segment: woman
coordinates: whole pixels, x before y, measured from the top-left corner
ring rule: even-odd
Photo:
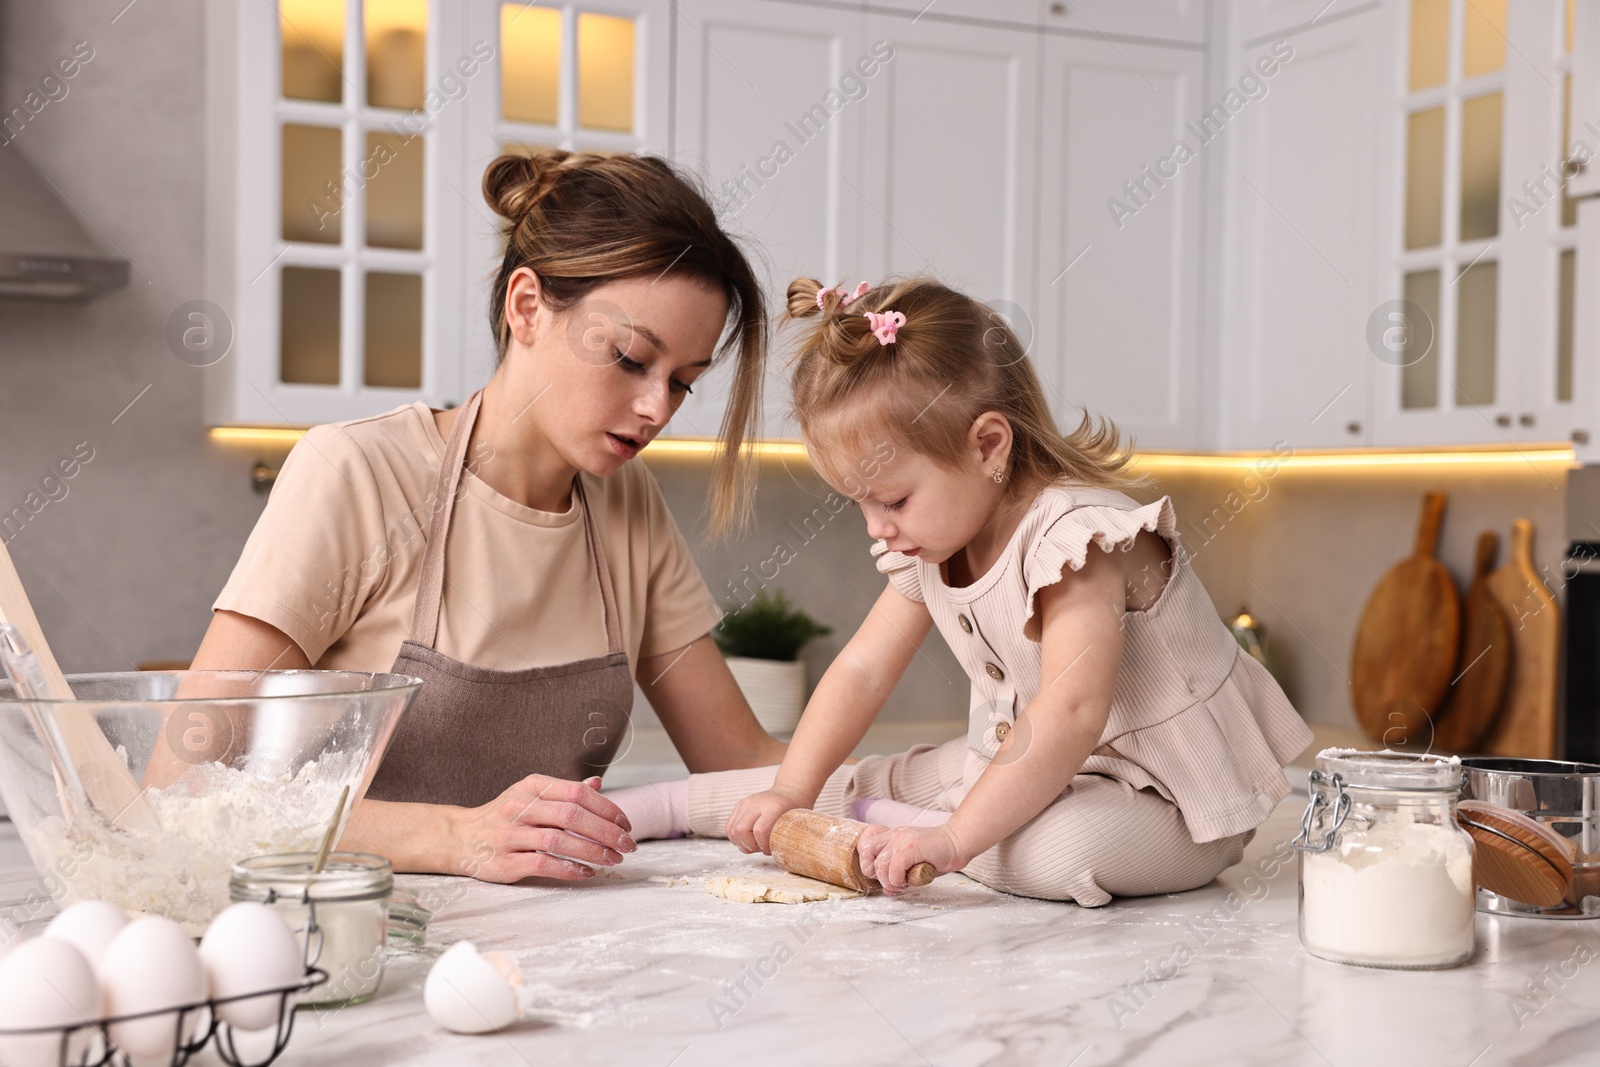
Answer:
[[[483,195],[505,222],[507,245],[490,306],[501,359],[491,382],[456,411],[436,412],[419,402],[373,418],[315,427],[293,451],[226,587],[194,664],[195,669],[335,668],[417,674],[426,680],[340,844],[390,857],[397,870],[467,874],[504,883],[531,876],[582,879],[635,848],[625,815],[595,789],[625,730],[636,678],[692,771],[760,766],[780,762],[784,747],[761,731],[710,636],[720,614],[648,470],[628,462],[658,434],[714,359],[733,351],[735,368],[712,494],[714,530],[745,520],[751,500],[739,448],[755,434],[766,339],[764,301],[750,266],[702,196],[661,159],[553,152],[498,158],[485,173]]]

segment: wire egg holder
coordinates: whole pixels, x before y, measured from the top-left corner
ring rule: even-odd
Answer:
[[[286,1048],[293,1030],[294,1008],[289,999],[296,994],[306,992],[329,980],[326,971],[313,967],[307,970],[305,979],[299,984],[177,1006],[83,1022],[66,1028],[56,1026],[0,1030],[0,1037],[13,1038],[59,1034],[61,1043],[57,1062],[62,1067],[128,1067],[133,1059],[110,1042],[109,1029],[116,1025],[160,1016],[175,1015],[175,1050],[170,1061],[172,1067],[182,1067],[216,1036],[217,1054],[230,1067],[266,1067],[277,1059]],[[246,1062],[238,1052],[231,1024],[219,1021],[214,1010],[218,1005],[273,996],[279,996],[278,1016],[271,1053],[263,1060]],[[208,1023],[203,1030],[186,1042],[183,1037],[192,1014],[205,1011]],[[91,1041],[81,1058],[72,1059],[72,1047],[84,1031],[98,1032],[99,1042]]]
[[[306,898],[308,910],[305,974],[299,983],[182,1005],[80,1022],[69,1027],[52,1026],[10,1029],[0,1028],[0,1039],[36,1037],[59,1033],[58,1067],[131,1067],[134,1059],[111,1043],[109,1029],[120,1024],[169,1015],[175,1016],[175,1045],[169,1067],[182,1067],[216,1037],[216,1054],[229,1067],[268,1067],[285,1051],[293,1031],[295,1006],[290,999],[330,981],[328,972],[311,964],[321,953],[323,931],[316,921],[315,902]],[[276,1026],[245,1032],[253,1034],[273,1033],[272,1050],[264,1059],[247,1061],[239,1052],[233,1026],[217,1018],[216,1006],[274,996],[279,998]],[[206,1026],[187,1041],[183,1037],[192,1014],[205,1012]],[[98,1034],[98,1042],[91,1037],[84,1052],[74,1060],[71,1049],[85,1031]],[[310,951],[314,939],[318,950]]]

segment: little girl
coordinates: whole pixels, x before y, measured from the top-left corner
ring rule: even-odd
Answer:
[[[1142,506],[1120,489],[1137,485],[1115,428],[1086,418],[1068,435],[1057,429],[1038,378],[1013,332],[979,302],[926,279],[850,291],[801,278],[789,287],[789,316],[815,322],[798,353],[792,389],[801,430],[819,474],[863,508],[886,589],[818,685],[780,767],[714,773],[613,794],[640,836],[693,831],[767,853],[773,822],[788,809],[803,807],[872,823],[857,846],[862,866],[892,893],[905,888],[908,869],[924,861],[1007,892],[1096,906],[1112,898],[1198,888],[1232,865],[1288,788],[1281,768],[1309,744],[1312,736],[1269,673],[1238,647],[1185,558],[1169,498]],[[932,626],[938,629],[971,680],[969,727],[963,739],[846,764]]]

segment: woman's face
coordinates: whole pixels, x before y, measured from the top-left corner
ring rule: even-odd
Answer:
[[[508,294],[508,320],[512,334],[506,365],[517,395],[527,397],[529,415],[567,465],[599,477],[611,475],[661,432],[710,363],[729,311],[724,293],[705,281],[680,274],[625,279],[600,286],[567,312],[553,313],[538,300],[538,280],[525,268],[513,276]],[[715,426],[695,432],[716,433]]]

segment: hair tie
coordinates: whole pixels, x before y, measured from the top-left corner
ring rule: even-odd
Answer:
[[[898,329],[907,323],[905,315],[897,311],[887,311],[883,313],[871,312],[864,313],[871,326],[872,333],[883,347],[895,342]]]
[[[818,291],[816,303],[819,310],[825,310],[825,297],[830,291],[840,294],[839,306],[843,308],[870,290],[870,283],[864,281],[859,284],[853,293],[841,286],[833,289],[825,288]]]

